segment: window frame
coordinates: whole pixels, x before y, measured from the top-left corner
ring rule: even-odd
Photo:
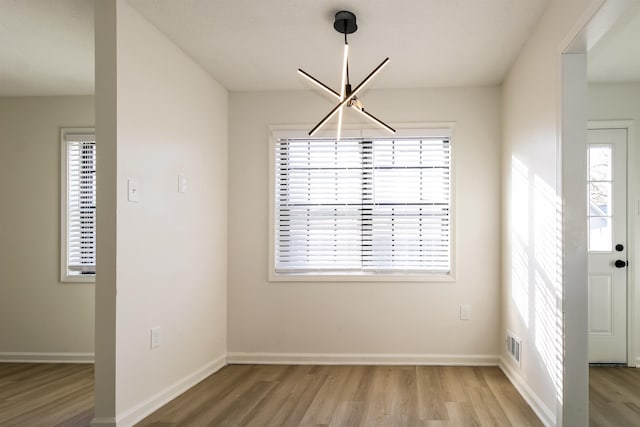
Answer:
[[[451,191],[450,196],[450,271],[446,273],[404,272],[391,273],[387,272],[379,272],[325,273],[317,272],[305,273],[297,272],[285,273],[277,272],[275,268],[276,260],[276,226],[277,216],[275,199],[276,193],[276,144],[278,139],[289,138],[308,138],[306,126],[295,125],[291,126],[269,126],[269,197],[268,282],[456,282],[456,260],[457,256],[456,233],[456,181],[455,177],[456,161],[453,145],[451,147],[450,176]],[[443,122],[441,123],[430,123],[406,124],[405,127],[396,125],[396,133],[393,137],[406,138],[448,137],[453,142],[455,122]],[[389,134],[379,129],[348,127],[343,127],[342,136],[346,138],[389,138]],[[330,138],[335,137],[335,130],[318,131],[314,138]]]
[[[68,251],[69,247],[68,240],[68,179],[69,175],[68,148],[69,141],[67,141],[67,135],[94,135],[95,140],[95,127],[62,127],[60,130],[61,165],[60,176],[60,210],[61,214],[60,221],[61,225],[60,230],[60,282],[64,283],[87,284],[95,284],[95,273],[91,274],[72,275],[68,274]]]

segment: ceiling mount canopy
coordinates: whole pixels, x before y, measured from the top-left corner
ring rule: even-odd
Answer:
[[[362,91],[366,84],[388,64],[390,58],[387,58],[381,63],[358,85],[353,90],[349,80],[348,53],[348,47],[347,35],[356,32],[358,28],[355,14],[349,11],[340,11],[335,14],[335,18],[333,26],[336,31],[344,35],[344,45],[342,75],[340,93],[334,90],[301,69],[297,69],[299,73],[315,85],[337,99],[338,103],[309,133],[311,137],[333,117],[338,113],[338,119],[337,140],[340,140],[344,107],[348,107],[359,113],[379,126],[392,133],[396,133],[394,129],[365,110],[363,105],[357,94]]]
[[[335,14],[334,29],[337,31],[345,35],[345,41],[346,39],[346,35],[354,33],[357,30],[356,15],[349,11],[340,11]]]

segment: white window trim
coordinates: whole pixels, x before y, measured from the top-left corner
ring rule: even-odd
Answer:
[[[345,274],[325,273],[278,273],[275,269],[275,243],[276,239],[275,224],[276,218],[275,193],[276,189],[275,176],[275,147],[278,139],[308,137],[307,130],[311,126],[301,125],[277,125],[269,126],[269,243],[268,281],[273,282],[456,282],[456,260],[457,256],[456,233],[457,228],[456,219],[456,155],[452,155],[451,164],[451,197],[450,204],[451,248],[450,271],[446,273],[387,273],[361,272]],[[446,136],[453,138],[455,122],[440,122],[436,123],[409,123],[402,125],[394,124],[396,131],[395,137],[439,137]],[[389,137],[388,133],[378,128],[357,128],[343,125],[342,137],[360,137],[364,138],[383,137]],[[335,130],[330,129],[316,133],[316,137],[335,137]]]
[[[95,128],[85,127],[82,128],[61,128],[61,174],[60,188],[61,198],[60,202],[61,206],[61,214],[60,241],[61,245],[60,252],[60,281],[63,283],[77,283],[90,284],[95,283],[95,275],[67,275],[68,268],[67,263],[68,241],[67,242],[68,230],[67,208],[68,204],[67,184],[68,176],[67,135],[78,134],[95,134]]]

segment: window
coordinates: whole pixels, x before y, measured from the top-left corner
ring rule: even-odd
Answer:
[[[78,128],[74,129],[64,128],[62,132],[62,174],[61,185],[62,189],[61,230],[62,243],[61,254],[61,281],[66,282],[95,282],[96,224],[96,145],[94,128]]]
[[[612,156],[613,148],[612,144],[589,144],[588,155],[588,189],[589,201],[588,218],[589,222],[588,249],[591,252],[609,252],[613,249],[612,204]]]
[[[281,137],[274,140],[274,226],[272,279],[306,276],[343,276],[347,279],[360,276],[370,280],[375,276],[405,276],[405,280],[440,279],[451,278],[452,265],[451,252],[451,151],[450,136],[377,138],[345,138],[341,140]]]

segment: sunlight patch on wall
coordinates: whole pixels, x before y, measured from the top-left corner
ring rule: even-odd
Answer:
[[[561,279],[559,275],[560,265],[559,261],[562,257],[561,246],[561,236],[558,232],[558,224],[561,219],[558,216],[559,210],[559,206],[555,192],[556,191],[539,177],[535,175],[534,180],[534,196],[535,216],[534,220],[535,240],[535,257],[537,266],[551,283],[559,284]]]
[[[512,248],[511,253],[512,260],[511,273],[512,292],[511,296],[525,326],[529,327],[529,265],[527,252],[529,243],[529,190],[528,169],[518,158],[512,157],[511,210],[512,214],[511,243]]]
[[[529,214],[530,210],[529,201],[529,180],[528,176],[529,172],[527,166],[522,163],[518,158],[512,157],[512,187],[511,191],[512,227],[513,232],[517,236],[524,246],[529,245]]]
[[[528,278],[529,274],[528,257],[525,248],[515,236],[512,243],[512,279],[512,298],[520,314],[525,326],[529,327],[529,305]]]
[[[539,271],[536,271],[535,277],[535,346],[554,385],[557,397],[562,397],[562,356],[561,352],[562,346],[562,312],[556,309],[557,304],[555,290],[555,285],[542,276]]]
[[[535,174],[518,157],[512,156],[510,200],[510,216],[511,298],[520,316],[525,328],[529,329],[528,338],[530,342],[526,342],[527,334],[524,335],[523,346],[528,347],[531,355],[523,359],[523,363],[539,364],[545,370],[558,398],[562,399],[562,354],[563,350],[562,329],[562,264],[561,203],[554,188],[539,176]]]
[[[554,189],[538,176],[534,176],[534,248],[535,270],[535,346],[553,382],[558,397],[562,397],[562,311],[561,304],[562,282],[561,204]]]

